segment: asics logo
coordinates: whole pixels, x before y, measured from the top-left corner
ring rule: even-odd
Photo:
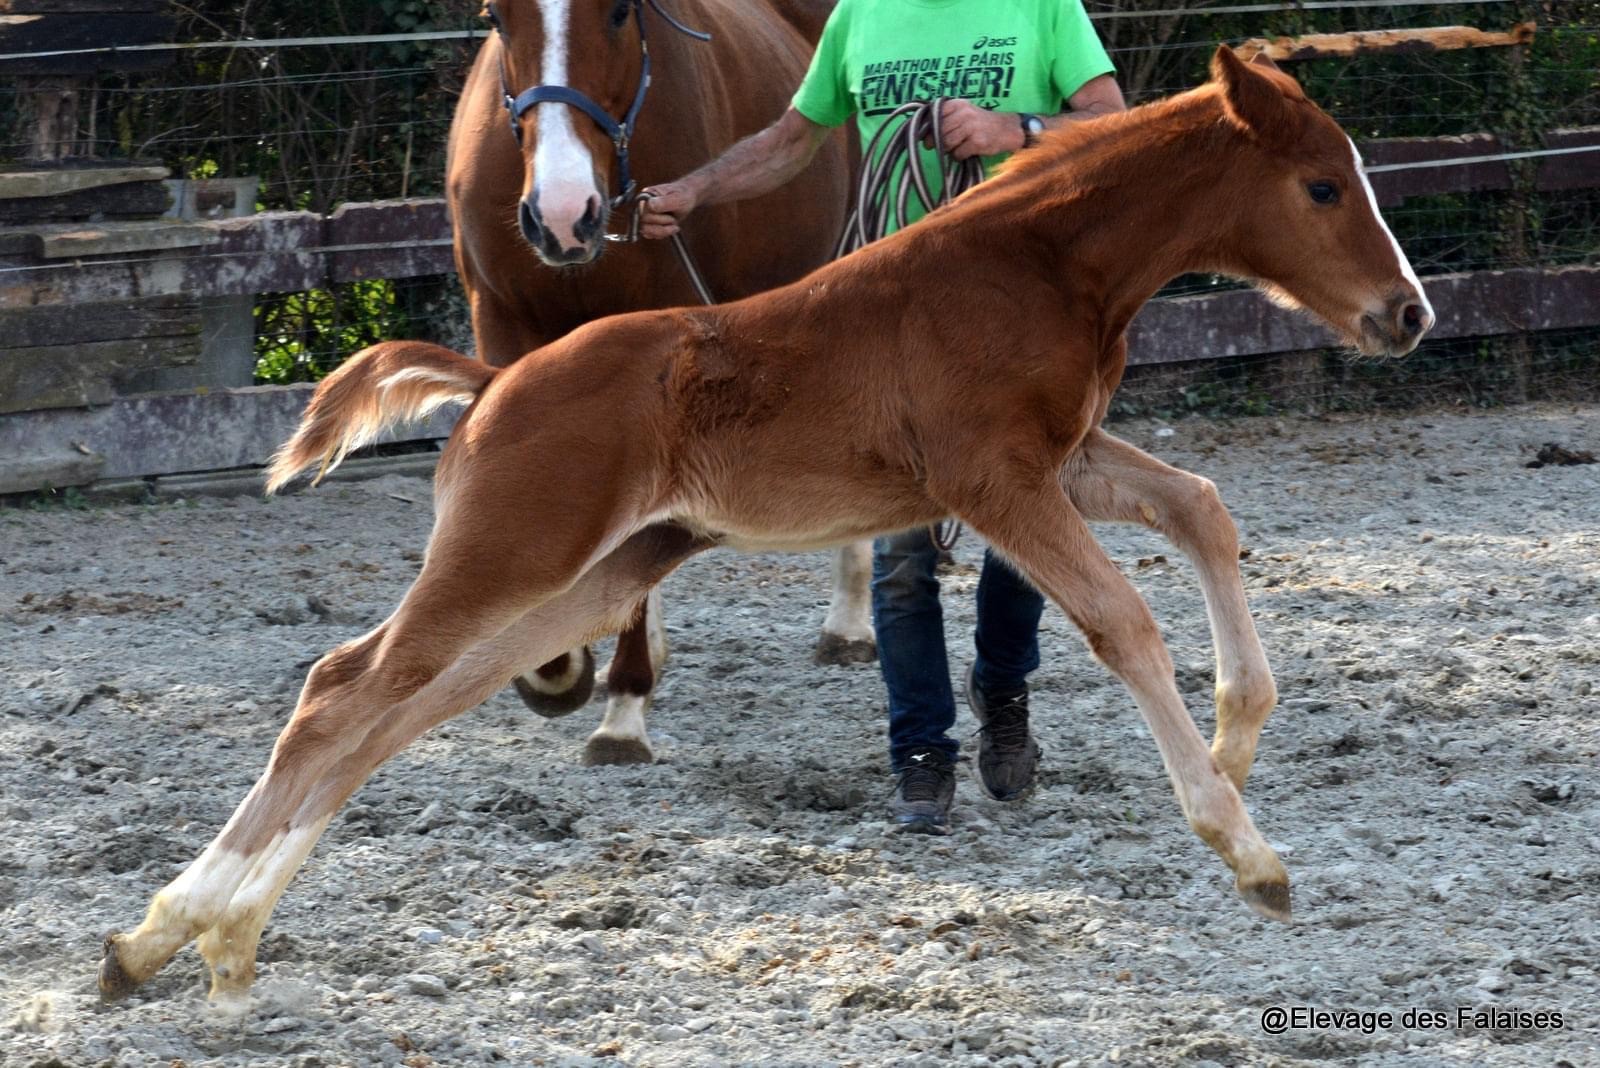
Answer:
[[[1015,47],[1017,39],[1015,36],[1002,38],[997,38],[985,36],[979,36],[971,47],[973,51],[986,48]]]

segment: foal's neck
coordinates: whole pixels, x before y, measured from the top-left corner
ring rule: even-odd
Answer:
[[[942,228],[948,240],[980,246],[1009,245],[1015,269],[1049,281],[1072,312],[1098,321],[1107,342],[1118,337],[1141,306],[1167,281],[1189,271],[1227,270],[1221,237],[1234,194],[1225,176],[1229,135],[1215,94],[1200,90],[1048,136],[1046,142],[962,199],[947,212],[924,223]]]

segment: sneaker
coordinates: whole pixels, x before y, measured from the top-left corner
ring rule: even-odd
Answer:
[[[980,724],[976,769],[978,782],[984,794],[994,800],[1006,802],[1018,800],[1027,795],[1033,788],[1041,750],[1029,732],[1028,690],[990,697],[979,691],[975,683],[973,666],[969,666],[966,678],[966,695],[969,706]]]
[[[955,788],[955,766],[940,749],[924,748],[912,752],[897,775],[895,793],[890,807],[891,815],[898,829],[909,833],[949,834],[949,814]]]

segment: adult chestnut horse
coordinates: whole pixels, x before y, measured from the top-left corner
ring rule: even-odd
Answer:
[[[469,302],[479,358],[501,368],[597,317],[698,301],[686,273],[667,243],[609,244],[606,230],[625,228],[627,220],[610,218],[631,180],[676,178],[778,116],[804,72],[833,0],[669,0],[670,14],[651,0],[495,0],[484,7],[496,30],[481,47],[458,103],[450,134],[446,189],[454,220],[456,262]],[[713,293],[735,299],[794,280],[827,260],[848,206],[849,160],[843,134],[832,137],[809,168],[778,196],[717,206],[697,215],[687,242]],[[644,717],[666,647],[658,597],[652,596],[621,634],[609,674],[607,715],[585,746],[587,763],[650,762]],[[840,548],[834,562],[832,601],[815,654],[820,663],[870,661],[875,653],[869,610],[870,546],[858,543]],[[564,715],[585,704],[592,690],[595,660],[583,646],[513,680],[526,703],[543,715]],[[607,419],[626,423],[634,414],[619,407]],[[707,43],[684,24],[712,31]]]
[[[1169,467],[1098,429],[1125,363],[1124,327],[1161,284],[1181,272],[1212,271],[1256,280],[1282,301],[1309,309],[1367,354],[1402,355],[1415,347],[1434,317],[1408,262],[1379,216],[1352,141],[1276,67],[1246,65],[1223,47],[1208,85],[1169,100],[1048,134],[1001,174],[920,223],[776,291],[717,307],[637,313],[592,323],[502,372],[428,344],[393,342],[371,348],[327,378],[271,472],[272,488],[317,459],[333,460],[388,421],[450,397],[472,400],[437,469],[438,518],[421,575],[388,621],[318,662],[263,776],[207,851],[156,897],[138,930],[108,938],[99,982],[108,994],[129,990],[197,935],[218,996],[249,987],[258,937],[277,898],[338,807],[377,766],[423,731],[479,703],[529,664],[629,620],[646,591],[689,555],[717,545],[764,549],[824,545],[957,515],[1012,560],[1074,619],[1096,657],[1123,680],[1147,720],[1190,826],[1235,872],[1237,891],[1261,914],[1289,919],[1288,873],[1254,826],[1240,796],[1276,689],[1244,599],[1235,527],[1210,482]],[[1217,734],[1208,749],[1175,686],[1173,665],[1146,604],[1090,535],[1088,519],[1140,522],[1165,533],[1196,563],[1217,652]]]

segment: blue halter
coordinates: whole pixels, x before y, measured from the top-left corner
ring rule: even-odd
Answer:
[[[541,103],[559,103],[577,108],[592,119],[612,142],[618,159],[621,193],[610,202],[612,207],[627,201],[633,194],[634,186],[630,168],[629,148],[638,115],[651,81],[651,58],[646,39],[641,0],[632,0],[631,5],[639,34],[642,62],[639,84],[627,111],[620,122],[582,91],[563,85],[535,85],[513,96],[507,83],[503,52],[500,63],[500,74],[503,103],[508,111],[511,129],[520,147],[522,140],[521,119],[527,111]],[[664,11],[656,0],[649,0],[650,5],[663,19],[680,32],[703,41],[711,41],[710,34],[688,28]],[[507,43],[506,32],[493,3],[489,2],[486,11],[503,44]]]

